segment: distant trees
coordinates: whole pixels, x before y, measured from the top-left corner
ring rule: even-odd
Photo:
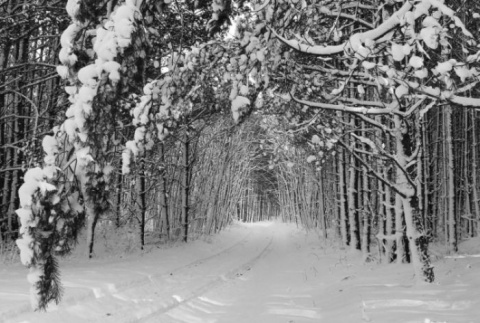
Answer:
[[[61,92],[56,71],[57,53],[55,49],[59,43],[58,35],[66,20],[65,9],[55,1],[48,1],[42,4],[38,1],[3,1],[0,5],[0,192],[0,243],[7,244],[18,237],[18,223],[15,211],[19,202],[17,191],[22,182],[22,177],[25,170],[41,162],[41,139],[57,121],[57,113],[60,108],[57,99]]]

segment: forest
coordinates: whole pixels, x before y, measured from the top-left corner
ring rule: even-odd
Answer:
[[[86,260],[94,257],[98,227],[114,231],[125,227],[134,232],[133,247],[142,251],[148,243],[187,242],[222,231],[234,221],[255,222],[275,219],[293,223],[361,254],[365,262],[410,263],[417,282],[435,283],[435,272],[429,247],[432,243],[443,245],[448,254],[456,254],[460,242],[480,235],[479,161],[480,121],[480,2],[473,0],[106,0],[0,0],[0,254],[18,254],[31,288],[33,309],[44,309],[51,303],[60,301],[62,286],[58,258],[72,253],[80,237],[87,240]]]

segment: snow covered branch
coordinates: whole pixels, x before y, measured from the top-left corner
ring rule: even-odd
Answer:
[[[371,115],[388,115],[395,114],[403,116],[402,112],[398,111],[398,104],[394,103],[391,104],[385,108],[375,108],[364,106],[365,107],[351,106],[344,104],[334,104],[319,102],[314,102],[300,99],[295,96],[295,87],[294,85],[290,94],[291,98],[296,102],[300,104],[305,105],[312,107],[325,109],[330,110],[340,111],[358,114]]]

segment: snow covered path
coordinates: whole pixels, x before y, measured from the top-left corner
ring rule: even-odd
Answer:
[[[25,279],[26,270],[20,266],[0,267],[0,322],[8,323],[103,322],[221,323],[278,322],[292,323],[309,322],[419,322],[480,322],[480,258],[443,259],[436,262],[437,284],[419,286],[413,284],[411,267],[407,265],[392,265],[364,264],[359,255],[340,250],[313,234],[307,235],[292,224],[270,223],[236,224],[210,240],[200,240],[166,249],[155,248],[144,254],[130,255],[125,259],[100,259],[84,262],[66,261],[61,267],[66,296],[60,305],[50,307],[47,313],[31,313],[28,302],[28,284]]]
[[[167,312],[146,322],[307,322],[319,322],[322,316],[320,307],[311,293],[314,281],[307,277],[313,273],[314,267],[308,268],[308,263],[317,257],[307,251],[308,247],[300,236],[294,234],[291,227],[285,226],[282,231],[276,226],[265,226],[264,232],[273,237],[271,245],[262,260],[247,267],[245,272],[238,273],[236,279],[231,279],[217,288],[209,290],[201,296],[190,300]]]

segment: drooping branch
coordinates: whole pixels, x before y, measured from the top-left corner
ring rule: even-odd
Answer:
[[[345,52],[351,52],[349,51],[357,52],[362,45],[367,39],[371,41],[377,40],[400,25],[402,16],[413,8],[413,4],[408,0],[399,10],[391,15],[391,17],[375,28],[361,33],[357,33],[349,37],[349,40],[340,45],[320,46],[319,45],[313,46],[299,43],[297,40],[292,39],[288,39],[278,34],[274,29],[270,29],[275,36],[281,41],[292,48],[303,53],[321,56],[331,56]]]
[[[295,95],[296,86],[293,86],[290,95],[292,99],[297,103],[313,107],[330,110],[346,112],[357,114],[372,115],[388,115],[395,114],[403,117],[405,114],[398,110],[398,104],[394,103],[389,104],[389,106],[385,108],[374,108],[365,106],[361,107],[351,106],[343,104],[334,104],[310,101],[297,98]]]

